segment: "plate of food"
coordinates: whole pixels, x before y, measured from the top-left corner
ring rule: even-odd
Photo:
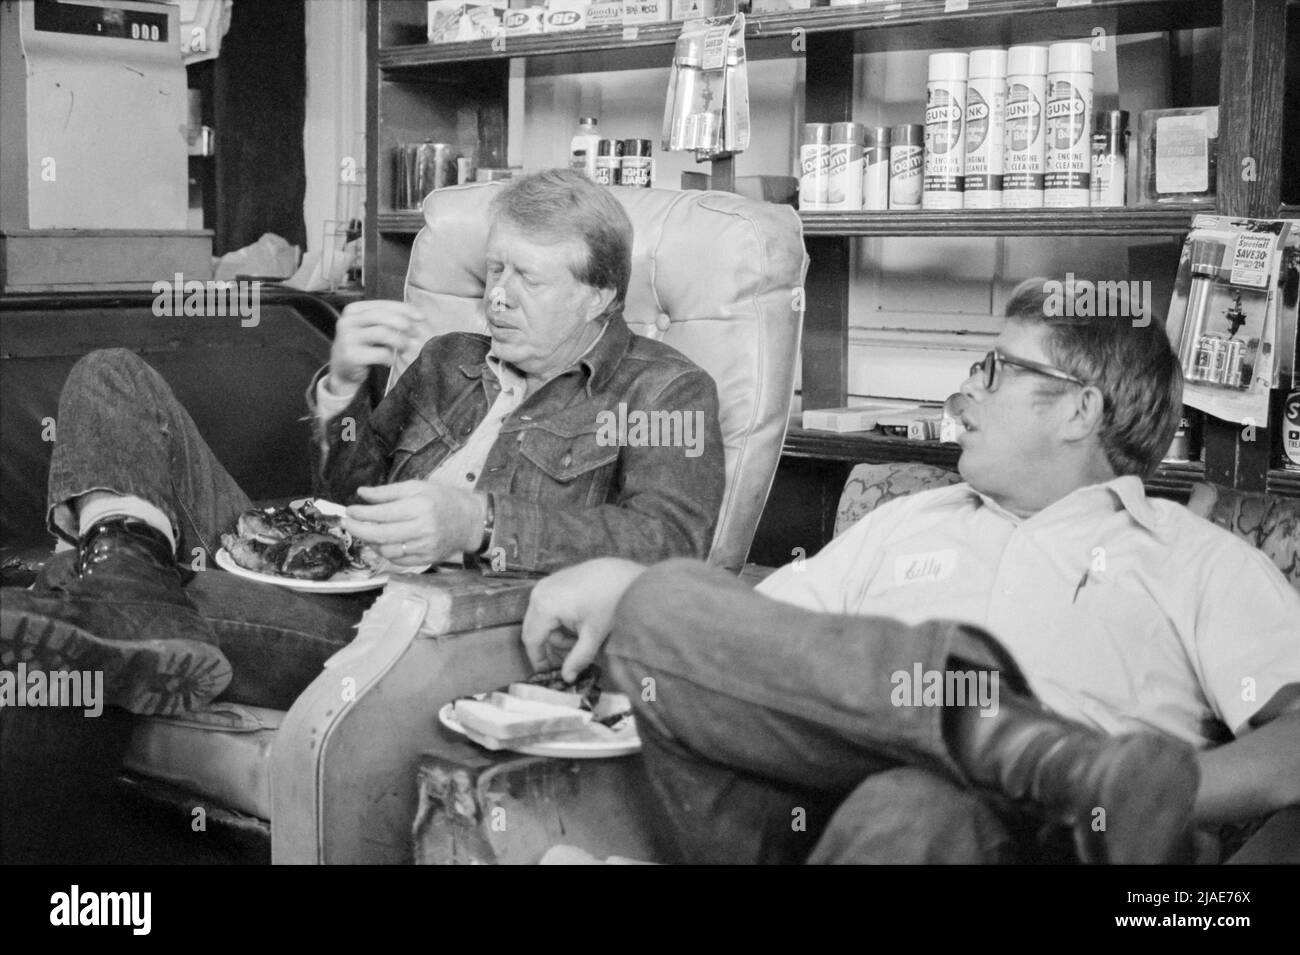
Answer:
[[[617,757],[639,752],[641,745],[629,699],[623,694],[599,691],[593,677],[565,686],[554,671],[534,676],[530,682],[513,683],[502,689],[460,698],[441,707],[438,718],[445,727],[490,750],[509,750],[520,754],[572,759],[587,759]]]
[[[294,501],[287,506],[250,509],[239,516],[234,532],[222,534],[222,546],[214,557],[219,567],[235,575],[300,591],[327,593],[351,593],[380,588],[388,582],[388,575],[379,571],[380,558],[373,550],[352,538],[339,524],[344,508],[340,505],[308,498]]]

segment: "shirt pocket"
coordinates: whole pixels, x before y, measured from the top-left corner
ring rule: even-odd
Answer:
[[[520,447],[521,456],[539,472],[535,499],[542,503],[549,497],[592,506],[605,502],[620,449],[616,446],[600,445],[596,438],[596,424],[592,423],[571,427],[560,424],[534,427],[525,432]],[[548,484],[554,489],[549,494],[544,489]]]
[[[394,451],[389,483],[399,480],[424,479],[434,468],[439,460],[446,457],[449,447],[446,431],[439,422],[429,420],[419,415],[411,415],[399,436]]]

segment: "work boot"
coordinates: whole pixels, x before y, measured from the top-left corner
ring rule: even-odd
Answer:
[[[1191,860],[1191,816],[1200,778],[1192,747],[1171,737],[1145,733],[1113,737],[1059,717],[1026,698],[1005,694],[994,716],[981,716],[979,709],[950,707],[945,714],[948,741],[952,752],[974,783],[994,789],[1049,821],[1071,826],[1078,858],[1085,863],[1154,864]]]
[[[213,633],[184,592],[170,543],[164,534],[137,518],[113,517],[94,524],[80,540],[75,562],[57,554],[32,590],[6,589],[0,608],[0,668],[14,671],[21,662],[34,671],[97,670],[103,671],[105,702],[139,714],[176,714],[200,707],[216,697],[231,681],[231,666],[217,645]]]

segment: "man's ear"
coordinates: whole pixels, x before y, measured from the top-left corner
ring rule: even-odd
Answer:
[[[1104,411],[1104,397],[1098,388],[1090,385],[1078,389],[1074,401],[1071,406],[1071,412],[1065,423],[1063,437],[1067,440],[1081,440],[1092,434],[1097,434],[1102,426]]]
[[[583,320],[589,322],[594,321],[604,314],[606,310],[615,298],[616,291],[610,288],[600,289],[588,286],[588,303]]]

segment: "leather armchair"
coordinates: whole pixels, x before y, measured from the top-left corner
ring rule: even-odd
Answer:
[[[439,574],[391,584],[362,621],[357,638],[309,687],[286,714],[230,706],[212,717],[217,727],[157,718],[141,721],[126,765],[139,776],[162,779],[251,816],[271,819],[272,859],[278,863],[397,862],[410,860],[417,758],[430,744],[461,751],[435,731],[437,708],[455,697],[526,676],[518,625],[532,584],[526,581],[488,580],[476,574]],[[727,487],[710,561],[737,570],[743,565],[779,459],[792,398],[800,335],[799,292],[807,266],[799,220],[793,210],[720,193],[615,188],[634,225],[633,268],[625,315],[632,331],[664,339],[710,372],[717,381],[726,451]],[[405,297],[423,310],[428,337],[454,330],[481,330],[488,203],[499,185],[483,184],[436,191],[424,201],[425,226],[414,240]],[[418,353],[419,341],[398,357],[395,375]]]

